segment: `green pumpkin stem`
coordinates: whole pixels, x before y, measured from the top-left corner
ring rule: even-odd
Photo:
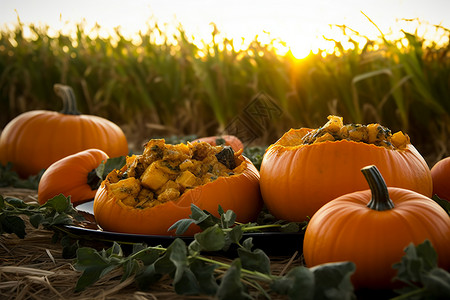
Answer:
[[[57,95],[62,99],[63,104],[63,108],[60,112],[60,113],[68,115],[80,115],[82,114],[78,111],[77,106],[75,95],[73,90],[70,86],[59,84],[55,84],[54,86],[54,90]]]
[[[379,211],[389,210],[394,208],[394,202],[390,199],[387,187],[385,182],[381,174],[376,166],[373,165],[362,168],[361,171],[365,177],[369,185],[370,189],[372,193],[372,197],[370,201],[366,206],[372,209]]]

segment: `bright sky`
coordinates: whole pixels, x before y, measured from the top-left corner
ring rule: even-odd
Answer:
[[[361,11],[373,20],[384,33],[399,32],[400,27],[413,32],[417,23],[411,22],[400,22],[401,19],[416,19],[450,28],[450,0],[369,0],[365,1],[357,0],[241,0],[128,0],[79,0],[75,1],[33,0],[0,0],[0,28],[17,23],[17,13],[23,23],[47,24],[56,30],[63,28],[69,23],[75,24],[85,20],[88,27],[98,22],[105,30],[120,26],[125,35],[130,35],[138,30],[147,28],[145,23],[152,19],[160,24],[177,22],[181,24],[187,33],[201,39],[211,38],[211,23],[215,23],[222,34],[239,41],[244,38],[250,41],[257,35],[265,35],[264,32],[269,32],[271,38],[279,38],[287,43],[298,57],[306,55],[310,49],[325,48],[326,44],[322,37],[335,38],[339,29],[334,28],[333,34],[329,24],[345,25],[370,38],[379,36],[378,32]],[[434,30],[427,29],[427,34],[434,34]]]

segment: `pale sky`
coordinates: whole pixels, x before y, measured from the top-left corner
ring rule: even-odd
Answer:
[[[17,13],[23,23],[47,24],[56,30],[63,28],[68,22],[79,23],[84,19],[89,27],[97,22],[104,28],[109,29],[120,26],[125,34],[130,34],[146,27],[146,22],[153,20],[161,24],[176,21],[181,24],[187,33],[202,38],[211,34],[210,22],[215,23],[221,33],[235,39],[245,38],[250,39],[269,31],[272,38],[280,38],[293,46],[308,48],[319,47],[319,39],[330,34],[330,24],[346,25],[364,35],[371,37],[379,36],[378,31],[361,12],[362,11],[376,23],[385,34],[392,30],[397,31],[400,24],[397,20],[419,18],[420,20],[450,28],[450,0],[378,0],[374,1],[346,0],[317,0],[313,1],[297,0],[261,0],[257,1],[239,0],[216,1],[212,0],[90,0],[64,1],[44,0],[37,1],[23,0],[0,0],[0,28],[17,23]],[[404,21],[401,26],[406,26]]]

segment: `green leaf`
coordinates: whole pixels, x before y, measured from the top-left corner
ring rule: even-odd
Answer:
[[[136,274],[140,267],[139,262],[134,259],[130,259],[132,260],[127,260],[123,265],[123,274],[121,280],[122,281],[126,280],[128,278],[134,274]]]
[[[250,237],[246,239],[245,239],[242,244],[243,248],[249,250],[250,252],[253,247],[253,239],[254,238]]]
[[[271,274],[270,265],[270,260],[266,253],[260,249],[255,249],[254,251],[250,251],[244,248],[238,248],[238,254],[242,264],[242,268],[252,271],[257,271],[266,274]]]
[[[44,170],[42,170],[36,175],[30,176],[25,179],[20,178],[16,172],[12,170],[13,165],[10,161],[5,165],[0,164],[0,187],[7,187],[9,186],[17,188],[24,188],[28,189],[37,190],[38,188],[39,182]]]
[[[226,233],[225,242],[225,246],[224,250],[227,250],[228,248],[232,243],[237,244],[239,243],[243,236],[243,231],[241,226],[234,226],[231,230]]]
[[[118,267],[118,262],[116,261],[114,262],[106,256],[104,251],[100,253],[94,249],[85,247],[77,249],[77,258],[74,266],[76,270],[83,271],[76,284],[75,291],[79,292],[83,290],[97,281],[102,277]]]
[[[216,297],[219,299],[227,300],[230,299],[236,300],[247,299],[252,299],[247,292],[245,287],[241,280],[241,268],[242,268],[240,259],[235,259],[232,263],[230,267],[223,276],[219,286],[217,290]]]
[[[435,268],[425,275],[423,279],[424,285],[426,289],[432,297],[432,299],[450,299],[450,273],[443,269],[439,268]]]
[[[119,156],[121,157],[110,158],[105,161],[102,161],[102,162],[95,170],[96,175],[100,178],[101,181],[103,181],[109,173],[115,169],[119,170],[120,169],[126,164],[126,156]]]
[[[170,261],[174,264],[175,268],[174,283],[175,284],[180,280],[183,275],[183,274],[187,268],[188,263],[187,256],[187,251],[185,243],[180,239],[176,239],[170,246],[170,251],[168,251],[170,259]]]
[[[196,224],[203,230],[216,224],[220,223],[220,219],[217,218],[210,214],[209,212],[202,210],[194,204],[191,204],[191,213],[190,218],[194,219]]]
[[[303,266],[299,266],[292,269],[284,276],[277,279],[272,282],[270,286],[271,289],[281,295],[287,295],[291,300],[297,299],[312,300],[314,299],[315,283],[315,278],[313,273],[307,268]]]
[[[285,232],[287,233],[294,232],[298,232],[300,231],[300,227],[299,223],[292,222],[288,222],[290,223],[284,224],[282,225],[280,229],[281,232]]]
[[[316,266],[309,269],[313,272],[315,280],[315,299],[333,299],[338,300],[355,299],[354,290],[350,278],[356,268],[355,264],[352,262],[337,262],[335,263],[328,263]]]
[[[12,206],[16,208],[24,208],[28,207],[28,204],[26,203],[21,199],[16,198],[12,197],[7,197],[6,196],[5,201],[7,204]]]
[[[26,226],[24,222],[21,218],[17,216],[12,216],[6,215],[2,214],[0,214],[0,233],[12,233],[16,235],[18,237],[22,239],[24,238],[26,234],[25,229]]]
[[[148,249],[146,245],[144,244],[133,244],[133,248],[132,253],[134,259],[141,261],[145,266],[153,264],[160,256],[161,254],[161,250],[153,249]]]
[[[437,266],[437,254],[431,244],[427,239],[425,242],[421,244],[416,247],[412,243],[406,247],[404,251],[405,253],[400,262],[393,265],[393,268],[398,270],[396,276],[393,280],[398,280],[411,285],[415,282],[421,282],[422,276],[423,273],[431,270],[432,268]]]
[[[71,259],[76,257],[77,251],[79,247],[79,243],[78,240],[75,240],[70,237],[66,235],[64,235],[61,239],[61,245],[63,246],[62,257],[66,259]]]
[[[194,260],[190,265],[190,269],[194,274],[199,284],[201,294],[214,295],[217,291],[219,285],[218,285],[214,276],[214,271],[218,265],[214,264],[208,264],[202,261],[198,260]]]
[[[33,227],[38,228],[40,224],[44,221],[44,216],[41,214],[37,213],[32,215],[29,217],[30,222]]]
[[[444,199],[442,199],[435,194],[436,195],[433,195],[432,199],[440,205],[447,213],[450,217],[450,201],[448,201]]]
[[[181,276],[175,281],[175,279],[173,283],[174,287],[176,293],[180,295],[195,295],[200,294],[201,290],[199,283],[195,275],[190,269],[186,268],[184,268],[182,272],[180,272]]]
[[[236,215],[232,210],[228,210],[227,212],[221,214],[220,217],[221,215],[220,221],[221,219],[221,227],[224,228],[228,228],[234,225],[236,219]]]
[[[155,264],[150,264],[152,265],[148,265],[143,268],[137,273],[135,278],[139,289],[142,290],[149,290],[152,284],[157,282],[161,279],[163,275],[155,270]]]
[[[72,207],[70,200],[70,196],[66,197],[62,194],[60,194],[50,199],[44,204],[41,206],[45,208],[50,208],[54,210],[59,213],[62,213],[68,211],[70,207]]]
[[[446,270],[440,269],[437,265],[438,258],[437,254],[429,240],[426,240],[415,247],[412,243],[405,248],[405,254],[399,263],[394,264],[393,268],[398,270],[395,279],[407,284],[403,287],[394,291],[403,296],[403,298],[413,296],[418,299],[448,299],[450,295],[450,275]]]
[[[196,224],[203,230],[220,223],[220,219],[210,214],[209,212],[202,210],[194,204],[191,204],[191,214],[189,219],[182,219],[175,222],[168,230],[169,231],[176,229],[176,234],[179,235],[184,234],[191,224]]]
[[[168,229],[168,231],[177,230],[174,232],[178,235],[181,235],[185,233],[191,225],[196,223],[197,222],[193,219],[181,219],[177,221]]]
[[[155,269],[156,272],[162,274],[170,274],[175,271],[176,271],[177,267],[175,264],[175,261],[180,267],[181,261],[185,260],[186,254],[186,246],[184,242],[180,238],[176,238],[169,246],[164,254],[157,259],[154,263]],[[175,253],[172,258],[172,252],[176,252]]]
[[[216,224],[215,226],[207,228],[207,229],[202,232],[195,234],[194,238],[198,243],[201,247],[202,250],[209,251],[218,251],[222,249],[225,245],[225,235],[222,229]]]

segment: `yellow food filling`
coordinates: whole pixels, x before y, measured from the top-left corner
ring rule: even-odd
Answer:
[[[220,177],[226,177],[242,173],[246,167],[245,161],[240,156],[243,150],[234,153],[231,147],[213,146],[205,142],[201,142],[173,145],[165,143],[164,139],[152,139],[146,144],[142,155],[134,155],[127,158],[126,165],[120,170],[115,170],[109,174],[106,179],[109,190],[120,201],[125,205],[137,208],[146,208],[177,199],[188,190],[213,181]]]
[[[296,144],[314,144],[329,141],[349,140],[352,141],[365,143],[385,147],[389,149],[404,149],[410,142],[409,136],[401,132],[392,133],[389,129],[377,123],[365,125],[357,124],[343,124],[343,118],[338,116],[330,115],[326,124],[320,128],[312,130],[304,134],[300,131]],[[293,146],[293,138],[281,138],[281,144],[288,146]]]

